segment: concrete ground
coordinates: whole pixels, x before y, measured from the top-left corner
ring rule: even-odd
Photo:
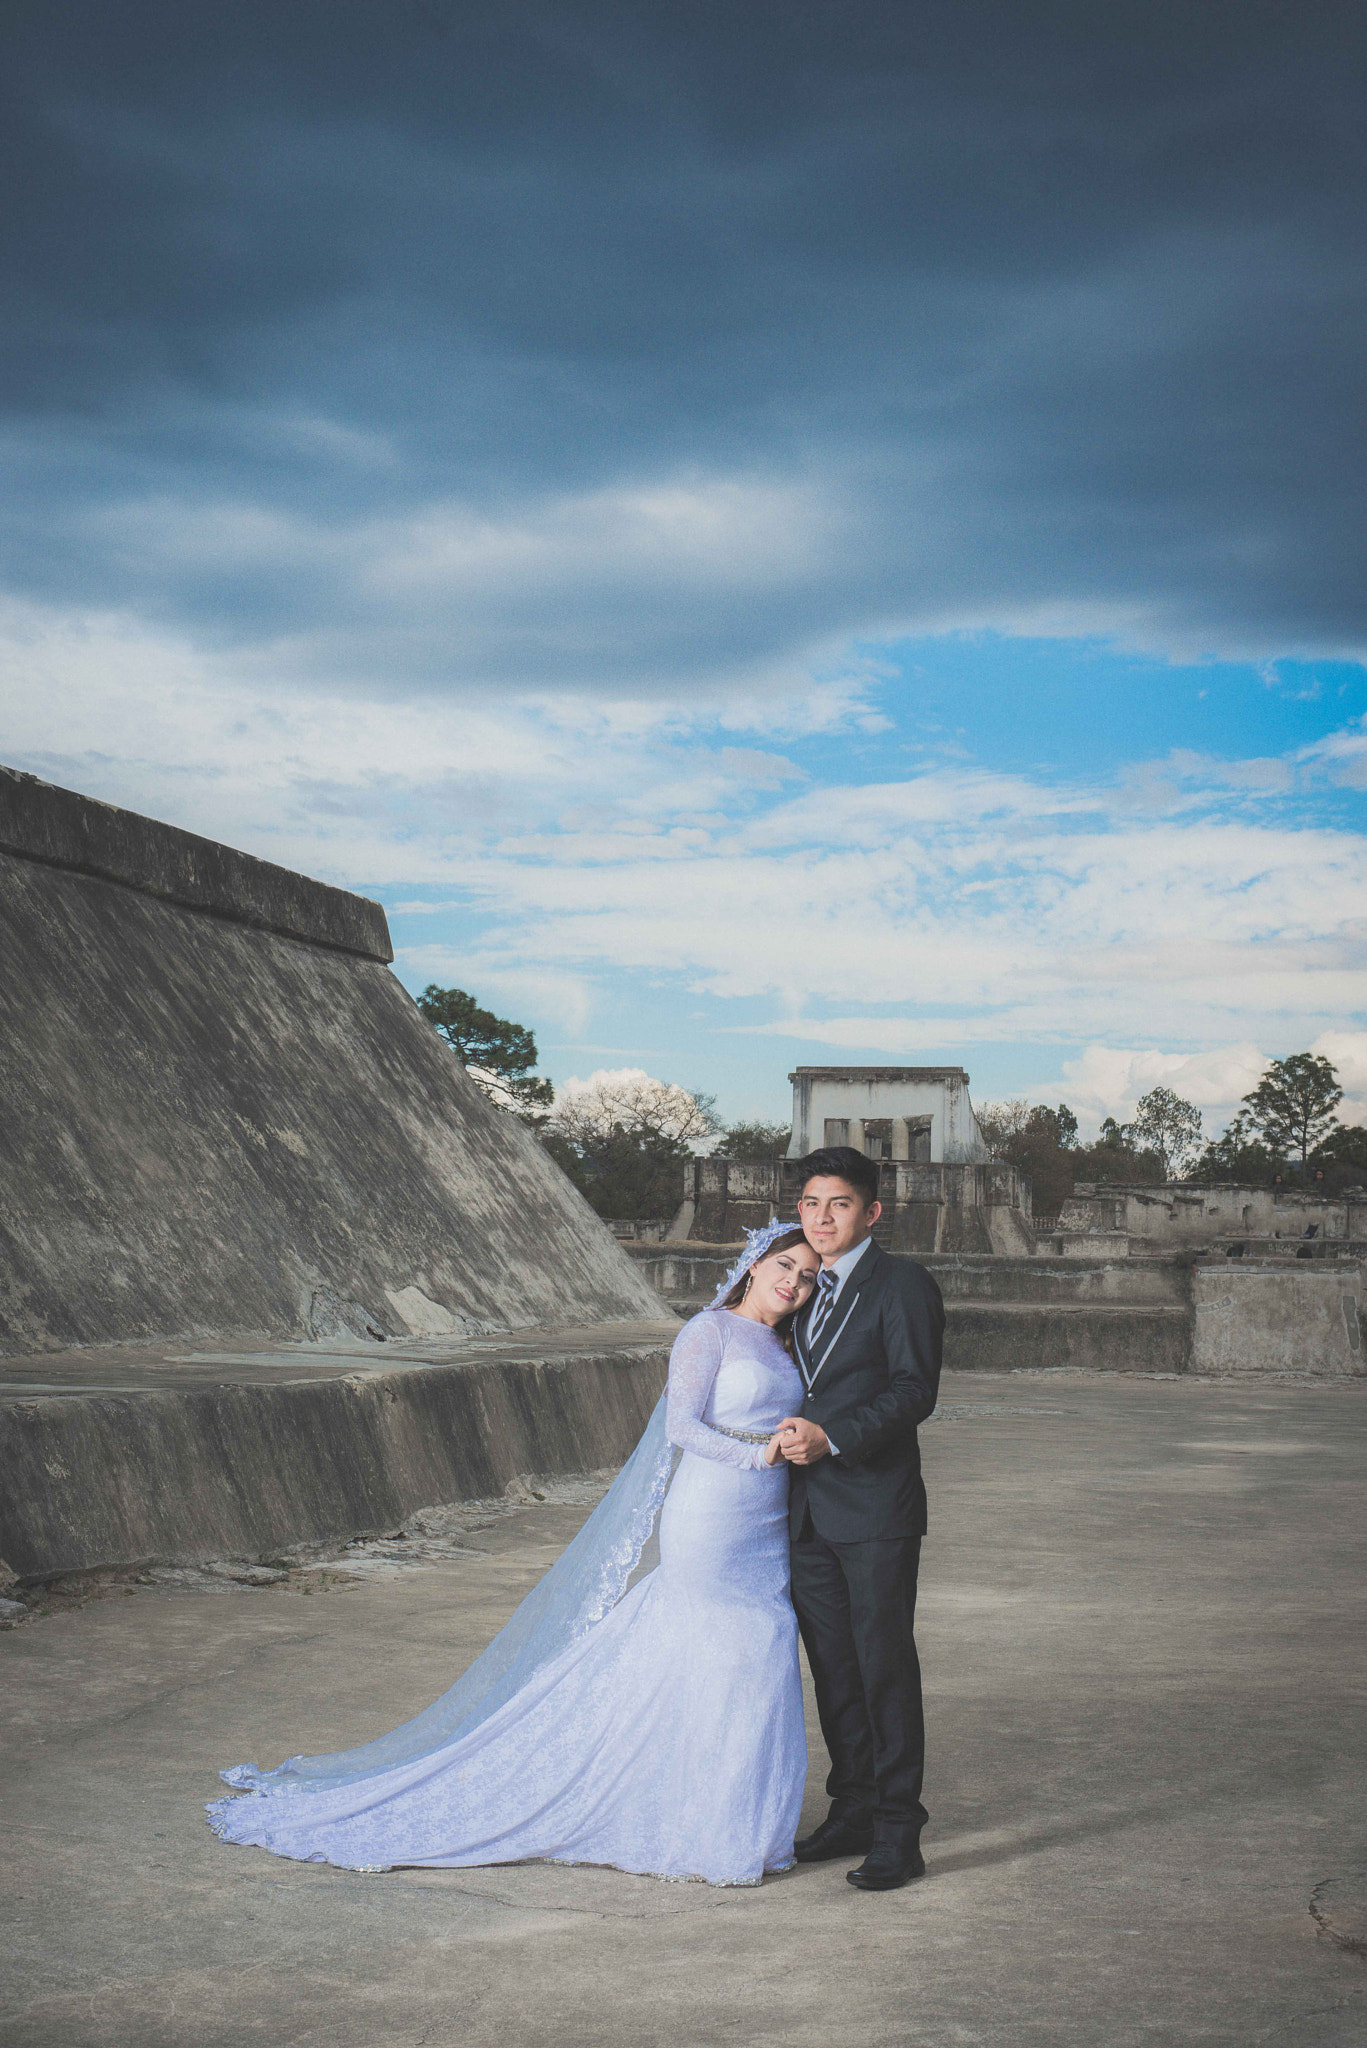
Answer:
[[[535,1506],[468,1534],[469,1551],[329,1590],[143,1588],[25,1623],[0,1638],[5,1707],[5,2048],[237,2048],[495,2048],[532,2044],[779,2043],[845,2048],[1015,2048],[1196,2043],[1341,2048],[1367,2039],[1367,1958],[1336,1945],[1326,1900],[1357,1898],[1367,1845],[1367,1607],[1362,1489],[1367,1470],[1367,1386],[977,1373],[947,1377],[942,1413],[924,1435],[933,1519],[921,1583],[930,1735],[928,1878],[898,1894],[857,1895],[830,1864],[731,1892],[544,1865],[371,1876],[285,1862],[215,1841],[201,1818],[219,1764],[343,1746],[380,1731],[441,1692],[579,1524],[583,1506]],[[824,1811],[816,1728],[807,1819]]]

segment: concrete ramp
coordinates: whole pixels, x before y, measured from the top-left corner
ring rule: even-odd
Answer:
[[[658,1320],[660,1299],[535,1139],[480,1094],[388,968],[393,953],[381,906],[171,828],[0,768],[0,1355],[23,1356],[80,1346],[253,1332],[287,1338],[385,1340],[473,1336],[488,1328]]]

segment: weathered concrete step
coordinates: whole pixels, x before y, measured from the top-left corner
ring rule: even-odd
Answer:
[[[1184,1252],[1172,1258],[1086,1262],[959,1256],[924,1260],[944,1291],[948,1320],[947,1361],[969,1371],[1060,1364],[1119,1371],[1289,1372],[1367,1378],[1367,1351],[1363,1339],[1363,1268],[1353,1259],[1199,1262]],[[636,1249],[636,1261],[681,1315],[706,1303],[727,1267],[723,1247],[663,1246]]]
[[[677,1326],[672,1319],[555,1325],[540,1328],[496,1331],[475,1337],[447,1337],[389,1342],[342,1341],[325,1344],[281,1341],[267,1334],[243,1334],[197,1346],[186,1340],[84,1347],[64,1352],[0,1358],[0,1401],[37,1395],[48,1397],[93,1392],[146,1393],[173,1387],[196,1389],[219,1385],[266,1385],[378,1375],[409,1367],[531,1362],[641,1344],[651,1347],[672,1342]]]
[[[1180,1305],[1120,1305],[1079,1302],[974,1302],[952,1299],[946,1303],[945,1365],[954,1369],[999,1372],[1025,1368],[1078,1367],[1102,1371],[1183,1373],[1189,1369],[1192,1333],[1191,1311]]]
[[[1137,1262],[1109,1260],[1099,1256],[1089,1262],[1051,1261],[1041,1258],[937,1257],[923,1261],[936,1279],[947,1301],[997,1302],[1047,1305],[1086,1304],[1119,1306],[1190,1305],[1192,1261],[1181,1258]]]
[[[947,1317],[1000,1314],[1008,1317],[1037,1318],[1043,1316],[1115,1318],[1134,1317],[1185,1318],[1189,1316],[1188,1305],[1160,1302],[1136,1303],[1077,1300],[1071,1301],[1008,1301],[952,1299],[946,1303]]]
[[[0,1404],[0,1557],[25,1580],[110,1565],[263,1556],[301,1542],[327,1542],[393,1528],[419,1506],[499,1494],[519,1473],[593,1470],[620,1463],[635,1443],[663,1386],[675,1324],[661,1321],[516,1336],[447,1347],[447,1356],[400,1360],[330,1354],[311,1378],[298,1369],[309,1361],[273,1353],[214,1356],[209,1385],[156,1385],[148,1365],[140,1381],[120,1388],[26,1394],[16,1386]],[[66,1360],[73,1374],[90,1367],[79,1354]],[[59,1362],[48,1356],[41,1365],[52,1376]]]
[[[1117,1305],[1190,1304],[1193,1266],[1190,1257],[1136,1261],[1111,1261],[1099,1255],[1089,1262],[957,1253],[931,1255],[917,1261],[936,1277],[947,1302],[957,1300],[1039,1303],[1096,1302]],[[660,1292],[668,1297],[706,1302],[738,1256],[738,1248],[663,1244],[627,1246],[630,1255]]]

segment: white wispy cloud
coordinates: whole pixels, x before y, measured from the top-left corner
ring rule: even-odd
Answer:
[[[1146,1077],[1183,1085],[1213,1107],[1236,1101],[1262,1051],[1340,1045],[1359,1092],[1357,1024],[1367,1010],[1367,840],[1343,827],[1299,822],[1296,782],[1367,759],[1367,735],[1356,726],[1287,758],[1228,763],[1192,752],[1171,757],[1182,803],[1157,812],[1114,784],[992,772],[953,756],[899,772],[873,754],[868,781],[822,782],[791,755],[814,727],[871,720],[868,674],[790,686],[745,728],[742,699],[694,703],[471,691],[391,702],[359,692],[273,688],[232,652],[205,649],[117,614],[75,614],[13,604],[0,615],[0,758],[333,880],[378,890],[404,915],[477,914],[481,936],[455,949],[442,935],[404,947],[398,962],[408,981],[458,980],[509,1007],[551,1008],[575,1038],[611,1012],[625,976],[742,1006],[731,1030],[899,1058],[950,1045],[1055,1044],[1082,1110],[1120,1114]]]

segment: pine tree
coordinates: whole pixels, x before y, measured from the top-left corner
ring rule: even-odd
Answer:
[[[431,983],[417,1000],[417,1007],[452,1048],[479,1088],[498,1106],[513,1110],[523,1121],[536,1125],[543,1123],[554,1099],[554,1083],[530,1074],[537,1061],[537,1047],[532,1031],[479,1006],[473,996],[459,989],[443,989]]]

